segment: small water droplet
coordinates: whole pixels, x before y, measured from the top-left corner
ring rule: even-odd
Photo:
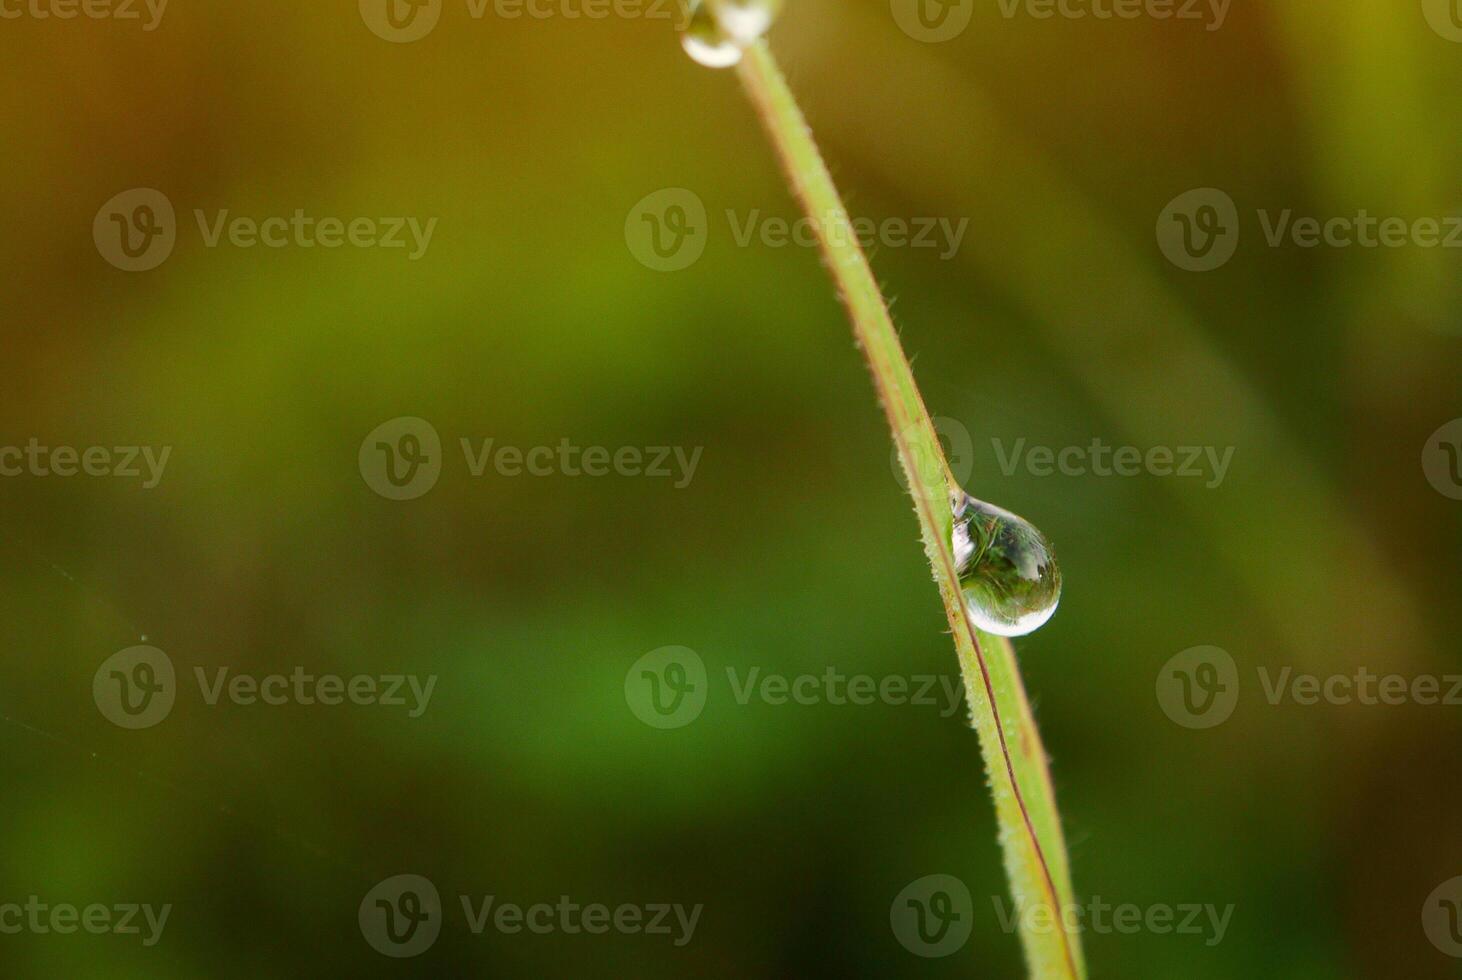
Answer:
[[[710,3],[699,0],[692,0],[691,17],[681,37],[682,47],[692,59],[703,66],[714,68],[732,67],[742,59],[742,48],[722,27],[717,19]]]
[[[954,501],[953,546],[956,568],[969,617],[980,630],[1003,636],[1027,635],[1046,623],[1056,611],[1061,591],[1061,575],[1052,547],[1040,531],[1023,518],[960,492]]]
[[[766,33],[780,12],[781,0],[708,0],[713,6],[722,31],[742,47],[752,44]]]
[[[682,36],[682,44],[687,53],[700,64],[715,68],[729,67],[739,62],[745,49],[764,35],[780,13],[783,0],[690,0],[690,18]]]

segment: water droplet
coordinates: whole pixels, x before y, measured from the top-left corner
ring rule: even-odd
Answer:
[[[741,60],[742,48],[720,25],[709,2],[702,0],[692,0],[691,17],[681,38],[683,48],[692,59],[705,67],[722,68],[733,66]]]
[[[708,0],[714,7],[716,16],[723,32],[742,47],[752,44],[766,33],[780,12],[781,0]]]
[[[1055,612],[1060,598],[1061,575],[1052,547],[1040,531],[1021,517],[960,492],[954,502],[953,546],[955,562],[968,615],[979,629],[1002,636],[1027,635],[1046,623]]]

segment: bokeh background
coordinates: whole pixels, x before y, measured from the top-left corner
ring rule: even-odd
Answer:
[[[0,902],[172,904],[161,942],[111,935],[0,934],[0,972],[12,977],[501,976],[1022,976],[1022,955],[993,908],[1007,892],[978,745],[961,712],[907,705],[737,704],[724,673],[958,676],[956,662],[866,371],[814,250],[738,244],[724,215],[798,216],[736,77],[693,64],[663,17],[473,19],[463,0],[447,0],[435,30],[415,43],[387,43],[349,2],[171,2],[156,30],[114,19],[0,19],[2,444],[172,447],[163,480],[22,475],[0,479]],[[1412,0],[1235,3],[1224,21],[1039,18],[978,2],[966,30],[943,44],[911,38],[884,0],[793,0],[770,37],[857,215],[970,219],[958,254],[884,245],[873,256],[931,409],[972,433],[971,491],[1037,522],[1058,546],[1067,585],[1060,613],[1017,647],[1050,756],[1080,897],[1113,903],[1234,906],[1225,936],[1086,933],[1092,977],[1433,978],[1462,971],[1423,931],[1423,902],[1462,869],[1461,707],[1268,703],[1256,672],[1459,674],[1459,505],[1430,485],[1421,464],[1433,432],[1458,416],[1462,304],[1457,250],[1269,247],[1256,214],[1457,216],[1462,52]],[[457,896],[506,900],[705,905],[691,943],[644,935],[472,935]],[[436,674],[430,708],[207,705],[191,675],[224,666],[236,673]],[[703,451],[694,479],[471,476],[457,446],[461,437],[513,446],[677,446]],[[429,250],[206,247],[192,213],[268,216],[438,218]],[[993,448],[994,445],[1235,447],[1225,481],[1004,473]],[[406,871],[431,878],[448,906],[440,940],[415,960],[382,957],[361,936],[356,910],[375,883]],[[129,732],[103,718],[90,693],[99,664],[145,637],[176,664],[182,690],[164,723]],[[420,500],[385,500],[363,480],[356,455],[367,432],[402,415],[429,419],[444,441],[441,481]],[[1208,186],[1232,196],[1243,228],[1233,261],[1206,274],[1176,268],[1159,249],[1154,223],[1173,197]],[[98,253],[92,219],[119,191],[160,189],[178,210],[177,248],[152,272],[120,272]],[[711,671],[705,712],[673,731],[644,725],[626,704],[625,674],[641,655],[670,644],[692,648]],[[954,956],[917,958],[890,931],[890,902],[913,879],[955,874],[973,893],[971,938]],[[1228,650],[1244,685],[1231,719],[1205,731],[1174,724],[1154,692],[1164,663],[1198,644]],[[665,187],[691,190],[709,213],[702,257],[676,273],[646,268],[624,231],[636,202]]]

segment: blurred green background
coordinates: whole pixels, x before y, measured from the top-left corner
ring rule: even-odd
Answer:
[[[43,19],[11,0],[0,28],[2,445],[172,447],[162,480],[23,474],[1,479],[0,902],[172,904],[160,942],[119,935],[0,934],[0,974],[18,977],[492,976],[1023,976],[1021,950],[994,907],[1006,894],[992,806],[966,714],[928,706],[738,703],[726,673],[957,677],[957,664],[865,368],[814,249],[738,243],[725,214],[796,219],[797,207],[735,78],[686,59],[664,17],[503,17],[448,0],[433,31],[410,44],[382,40],[353,2],[170,3],[155,31],[120,19]],[[1461,706],[1269,703],[1256,673],[1458,675],[1460,505],[1430,485],[1421,463],[1439,427],[1457,417],[1462,295],[1456,249],[1269,246],[1257,215],[1455,217],[1462,208],[1462,50],[1411,0],[1235,3],[1219,30],[1197,20],[1042,18],[981,1],[952,40],[928,44],[902,30],[887,0],[793,0],[770,36],[855,214],[970,221],[957,254],[884,243],[872,255],[931,409],[971,433],[971,491],[1036,521],[1062,554],[1066,594],[1054,620],[1016,645],[1048,749],[1080,897],[1140,906],[1233,905],[1225,936],[1086,931],[1092,977],[1433,978],[1462,972],[1423,929],[1428,895],[1462,872]],[[704,905],[692,942],[645,934],[472,934],[457,899]],[[208,247],[193,213],[438,219],[428,250]],[[436,675],[430,707],[207,704],[193,676],[225,665],[234,674]],[[680,447],[703,451],[693,478],[471,475],[460,438],[512,446]],[[1005,472],[994,449],[1036,444],[1235,447],[1224,481]],[[178,668],[177,703],[160,725],[127,731],[104,718],[90,692],[100,664],[146,637]],[[383,957],[363,937],[356,912],[373,885],[402,872],[427,876],[443,896],[441,937],[414,960]],[[1238,252],[1222,269],[1193,273],[1166,260],[1153,229],[1169,200],[1205,186],[1230,194],[1241,218]],[[672,644],[695,650],[710,672],[704,713],[683,728],[650,728],[627,705],[625,675],[643,654]],[[177,208],[177,248],[149,272],[115,269],[92,236],[97,209],[130,188],[157,188]],[[890,929],[890,903],[912,880],[954,874],[972,891],[970,940],[948,958],[912,956]],[[1231,653],[1243,686],[1231,719],[1205,731],[1173,723],[1154,692],[1165,662],[1199,644]],[[383,421],[427,419],[443,439],[441,480],[419,500],[385,500],[357,466],[362,442]],[[708,211],[701,258],[674,273],[646,267],[625,228],[639,200],[666,187],[690,190]]]

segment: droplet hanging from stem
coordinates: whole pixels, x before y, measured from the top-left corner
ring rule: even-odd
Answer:
[[[780,12],[781,0],[690,0],[689,19],[681,39],[683,48],[692,59],[706,67],[721,68],[733,66],[741,60],[744,49],[764,35]]]

